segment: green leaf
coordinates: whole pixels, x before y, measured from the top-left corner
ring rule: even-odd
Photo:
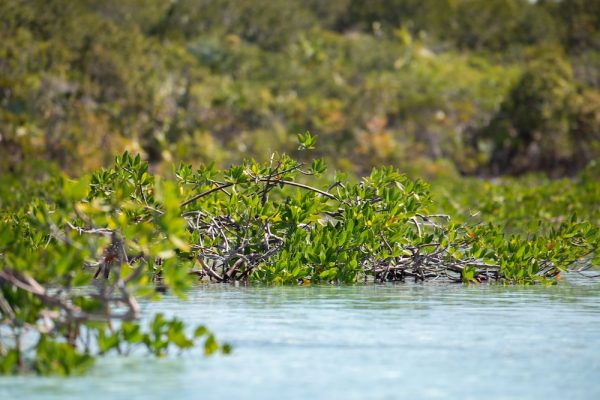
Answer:
[[[210,355],[214,354],[218,349],[219,351],[219,346],[214,336],[215,335],[210,334],[209,335],[206,340],[204,346],[204,351],[205,355]]]
[[[311,150],[315,148],[316,140],[316,136],[313,136],[307,131],[302,134],[298,134],[299,150]]]

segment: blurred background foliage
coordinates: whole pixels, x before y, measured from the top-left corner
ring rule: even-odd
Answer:
[[[102,0],[0,0],[0,172],[21,173],[54,165],[75,176],[112,162],[113,156],[125,150],[142,153],[156,172],[167,172],[171,160],[198,164],[211,161],[223,166],[249,156],[264,159],[272,151],[294,152],[296,133],[307,130],[319,136],[319,153],[335,168],[362,174],[379,164],[392,164],[410,173],[427,176],[494,175],[542,172],[554,177],[575,174],[600,155],[600,0],[327,0]]]

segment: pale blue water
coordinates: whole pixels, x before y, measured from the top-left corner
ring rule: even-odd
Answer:
[[[113,358],[100,361],[90,375],[73,378],[0,377],[0,399],[234,399],[580,399],[600,399],[600,284],[563,284],[556,287],[509,287],[445,285],[395,285],[340,287],[235,288],[228,286],[201,287],[191,292],[187,302],[168,297],[162,302],[145,306],[147,314],[158,310],[177,315],[190,323],[206,323],[220,339],[230,341],[235,346],[234,355],[203,358],[198,351],[184,356],[158,360],[149,357]]]

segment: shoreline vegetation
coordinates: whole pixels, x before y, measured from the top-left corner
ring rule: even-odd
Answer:
[[[557,284],[561,271],[593,271],[600,263],[600,0],[284,0],[0,0],[0,373],[74,374],[87,370],[96,356],[112,353],[124,355],[139,348],[159,357],[201,345],[207,355],[232,351],[203,326],[191,327],[158,313],[142,325],[138,300],[158,300],[164,290],[184,298],[187,288],[200,281],[240,284],[290,285],[444,281],[471,284]]]
[[[59,174],[40,181],[3,183],[3,194],[12,193],[1,214],[3,227],[0,233],[0,304],[2,333],[0,367],[3,372],[72,373],[83,370],[93,361],[93,354],[126,353],[139,346],[158,356],[167,355],[169,348],[190,349],[197,340],[204,340],[205,353],[230,352],[230,345],[220,344],[204,326],[197,327],[191,336],[182,321],[157,314],[146,329],[141,326],[137,298],[156,298],[166,289],[185,298],[185,289],[199,280],[240,284],[258,283],[274,285],[343,284],[370,282],[443,280],[464,283],[555,284],[564,270],[583,272],[598,264],[600,235],[598,227],[574,214],[536,222],[534,230],[511,234],[493,222],[454,223],[451,215],[430,212],[436,208],[427,183],[421,180],[413,180],[391,168],[374,169],[370,175],[358,180],[337,173],[331,180],[322,159],[302,162],[274,153],[266,164],[249,160],[221,171],[208,164],[197,168],[181,163],[174,170],[173,179],[149,173],[149,163],[126,152],[115,160],[114,166],[74,180]],[[298,136],[301,151],[314,150],[316,138],[307,132]],[[28,352],[22,346],[36,336],[38,342]]]

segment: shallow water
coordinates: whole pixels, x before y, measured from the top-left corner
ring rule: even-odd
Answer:
[[[99,362],[89,375],[71,378],[0,377],[0,399],[215,399],[241,398],[246,399],[399,399],[600,399],[600,284],[589,281],[573,280],[555,287],[512,287],[410,284],[332,287],[238,288],[216,285],[198,288],[191,292],[186,303],[169,296],[159,303],[145,305],[146,315],[159,311],[178,316],[192,324],[206,324],[219,338],[234,345],[232,356],[201,357],[199,351],[182,356],[158,360],[149,357],[109,358]]]

